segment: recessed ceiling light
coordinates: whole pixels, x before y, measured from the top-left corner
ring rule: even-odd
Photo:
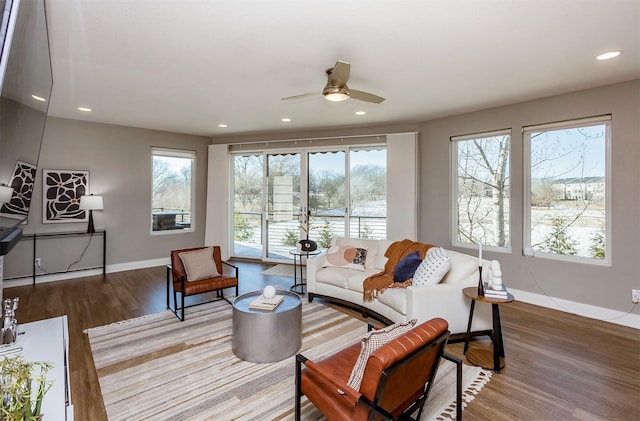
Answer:
[[[91,112],[92,110],[91,108],[83,107],[78,107],[77,109],[80,111],[87,112]]]
[[[31,95],[33,99],[38,100],[36,101],[46,102],[46,99],[42,97],[38,96],[34,94]]]
[[[284,122],[291,122],[291,119],[289,118],[282,118],[281,121]]]
[[[364,111],[356,111],[355,114],[361,116],[361,115],[365,115],[367,113]]]
[[[601,54],[596,57],[597,60],[606,60],[614,58],[620,56],[622,53],[623,52],[618,50],[616,51],[612,51],[606,52]]]
[[[220,123],[222,124],[218,124],[218,127],[222,128],[226,128],[229,126],[226,124]]]

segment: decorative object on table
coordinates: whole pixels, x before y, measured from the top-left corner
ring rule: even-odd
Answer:
[[[17,161],[8,186],[2,186],[11,189],[9,200],[4,199],[0,200],[0,215],[11,218],[18,219],[24,218],[28,215],[33,193],[36,170],[36,166],[22,161]],[[2,189],[7,193],[9,193],[8,189]]]
[[[272,311],[282,302],[284,297],[281,295],[275,295],[269,298],[264,295],[260,295],[254,299],[249,305],[249,309],[268,310]]]
[[[11,299],[8,298],[3,300],[3,322],[1,336],[1,341],[2,345],[15,343],[18,332],[18,323],[15,317],[15,311],[17,310],[20,298],[16,297]]]
[[[43,170],[43,223],[57,223],[84,222],[88,221],[88,212],[80,207],[80,198],[88,193],[89,171],[77,170]]]
[[[480,240],[479,245],[479,256],[478,260],[479,272],[478,291],[477,292],[478,296],[484,296],[484,284],[482,274],[483,265],[482,262],[482,240]]]
[[[271,286],[272,285],[267,285],[263,290],[263,295],[266,299],[270,299],[272,298],[276,295],[276,291],[275,287]]]
[[[505,286],[502,281],[502,274],[500,264],[497,260],[493,260],[490,266],[488,286],[485,289],[484,294],[486,298],[507,299],[508,297],[508,292]]]
[[[51,363],[45,362],[27,362],[20,356],[5,356],[0,358],[0,376],[2,383],[3,398],[0,402],[0,416],[2,420],[9,421],[38,420],[42,419],[41,408],[44,395],[48,392],[52,385],[52,381],[47,381],[47,372],[53,367]]]
[[[302,251],[303,252],[308,252],[317,250],[317,244],[315,241],[307,239],[303,239],[298,242],[297,245],[298,250]]]
[[[95,233],[95,230],[93,218],[93,210],[103,210],[103,197],[92,195],[86,196],[87,195],[80,197],[80,209],[89,210],[88,225],[87,233]]]

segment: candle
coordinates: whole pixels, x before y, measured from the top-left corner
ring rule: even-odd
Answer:
[[[478,261],[479,267],[482,267],[482,240],[480,240],[479,245],[479,259]]]

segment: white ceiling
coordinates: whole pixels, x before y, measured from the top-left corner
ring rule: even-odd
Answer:
[[[261,132],[413,122],[623,81],[640,77],[640,0],[475,0],[423,1],[383,0],[268,0],[46,0],[54,81],[49,115],[60,117],[211,136]],[[351,63],[350,87],[387,98],[379,105],[352,100],[331,104],[319,95],[326,82],[325,71],[339,59]],[[624,50],[619,58],[603,62],[594,60],[597,54],[614,49]],[[315,97],[283,102],[280,98],[315,91]],[[78,106],[91,107],[92,113],[77,112]],[[357,110],[367,111],[366,116],[355,116]],[[228,123],[228,128],[218,128],[218,123]],[[283,117],[291,118],[291,123],[280,122]]]

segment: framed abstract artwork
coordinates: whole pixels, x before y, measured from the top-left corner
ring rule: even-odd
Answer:
[[[36,172],[36,166],[22,161],[17,161],[13,172],[11,178],[9,185],[14,191],[9,203],[3,203],[0,209],[0,215],[5,217],[17,219],[23,219],[27,217],[32,199]]]
[[[80,209],[79,202],[80,197],[87,194],[89,185],[89,171],[79,170],[43,170],[43,223],[60,223],[83,222],[88,221],[88,211]]]

